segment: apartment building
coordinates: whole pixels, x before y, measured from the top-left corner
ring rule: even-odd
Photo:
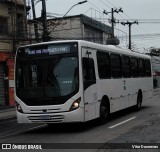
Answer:
[[[49,36],[51,40],[55,40],[72,39],[81,39],[93,42],[102,44],[106,44],[107,39],[112,37],[112,29],[111,27],[85,15],[81,14],[79,15],[72,16],[68,16],[61,18],[49,19],[47,20],[48,30]],[[40,30],[42,31],[39,31],[40,38],[42,37],[43,31],[44,30]],[[43,28],[42,25],[39,21],[39,29],[44,29]]]
[[[0,0],[0,106],[10,105],[14,105],[14,95],[13,91],[14,85],[14,53],[17,48],[18,44],[19,46],[20,41],[22,41],[27,37],[26,24],[26,12],[27,14],[26,0]]]

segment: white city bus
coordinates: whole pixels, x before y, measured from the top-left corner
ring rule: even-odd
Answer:
[[[15,76],[15,94],[17,114],[17,119],[19,123],[55,123],[78,122],[85,122],[97,118],[102,123],[107,122],[110,113],[111,113],[133,106],[140,110],[142,102],[146,100],[152,96],[153,86],[153,80],[151,72],[151,59],[149,56],[132,52],[132,51],[113,46],[102,45],[80,40],[69,40],[67,41],[58,41],[48,42],[24,46],[19,48],[16,53]]]

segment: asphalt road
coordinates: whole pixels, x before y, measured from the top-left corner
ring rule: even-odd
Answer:
[[[116,149],[118,150],[112,149],[103,149],[107,144],[111,144],[113,146],[119,146],[114,143],[134,143],[132,144],[139,143],[160,143],[160,99],[160,90],[154,93],[153,98],[144,103],[142,108],[140,111],[136,111],[132,108],[127,109],[113,114],[111,116],[111,120],[107,124],[103,125],[99,125],[96,121],[92,121],[87,123],[79,124],[56,124],[51,127],[45,124],[17,124],[16,120],[12,120],[0,123],[0,143],[37,143],[41,144],[46,143],[58,143],[57,145],[60,146],[56,149],[54,151],[71,151],[75,152],[76,149],[65,149],[66,143],[73,143],[66,145],[72,147],[76,146],[80,149],[76,151],[93,151],[100,152],[107,151],[130,151],[128,149]],[[160,151],[156,149],[149,149],[148,151]],[[131,151],[138,151],[142,149],[132,149]],[[64,143],[63,145],[58,145],[60,143]],[[54,150],[43,150],[46,151],[52,151]],[[86,143],[92,143],[87,145]],[[53,147],[54,145],[49,144]],[[87,147],[85,150],[85,146]],[[92,148],[95,146],[96,148]],[[143,150],[147,151],[147,149]]]

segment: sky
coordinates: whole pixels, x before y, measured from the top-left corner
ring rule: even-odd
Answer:
[[[160,49],[160,0],[88,0],[88,2],[81,5],[78,5],[72,8],[70,12],[67,14],[68,16],[73,15],[77,15],[82,14],[86,15],[95,19],[97,19],[106,24],[112,26],[109,22],[110,16],[111,18],[110,14],[106,15],[102,13],[105,9],[107,12],[111,12],[111,8],[120,8],[120,6],[123,10],[123,13],[114,13],[114,17],[121,22],[124,21],[129,21],[134,22],[132,21],[138,20],[139,24],[133,24],[131,28],[132,34],[132,42],[133,46],[136,50],[141,52],[145,52],[151,47],[159,47]],[[47,0],[46,3],[46,8],[48,13],[52,13],[53,16],[59,17],[63,16],[73,5],[84,0]],[[128,25],[124,26],[119,23],[115,25],[115,32],[117,37],[119,37],[121,43],[120,45],[124,47],[126,47],[128,43]],[[40,2],[35,5],[36,10],[36,14],[38,18],[41,14],[41,8],[42,10],[41,2]]]

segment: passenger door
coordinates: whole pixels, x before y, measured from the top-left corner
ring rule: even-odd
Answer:
[[[95,118],[96,116],[96,111],[97,93],[97,89],[95,71],[95,66],[94,57],[96,54],[96,52],[94,52],[88,49],[82,48],[82,57],[83,75],[83,83],[84,95],[85,113],[85,121],[87,121]]]

